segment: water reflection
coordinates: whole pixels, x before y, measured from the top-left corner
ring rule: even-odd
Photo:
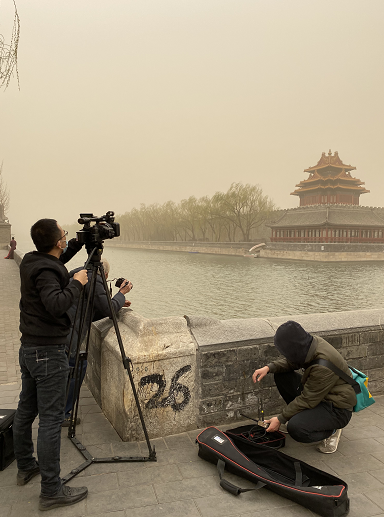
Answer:
[[[132,250],[117,248],[105,248],[104,255],[111,263],[110,278],[124,276],[133,282],[134,288],[128,296],[135,311],[148,318],[176,315],[205,315],[222,319],[260,317],[379,308],[384,307],[384,262],[356,263],[320,263],[263,259],[143,250]],[[71,261],[67,266],[74,267],[83,263],[85,255],[82,251],[81,256]]]

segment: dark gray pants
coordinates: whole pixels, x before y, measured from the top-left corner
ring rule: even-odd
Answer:
[[[346,409],[336,408],[331,402],[323,401],[314,408],[303,410],[292,417],[287,424],[287,428],[289,433],[296,441],[304,443],[311,443],[320,441],[331,436],[335,429],[339,429],[345,427],[349,422],[352,416],[352,412]],[[301,392],[303,388],[301,381],[301,375],[294,371],[290,372],[278,373],[274,375],[276,385],[281,395],[287,404],[294,400]]]
[[[18,406],[14,419],[13,430],[14,448],[18,469],[27,471],[36,467],[32,437],[32,423],[39,413],[39,425],[37,441],[37,451],[41,477],[41,496],[53,496],[61,489],[60,465],[61,425],[64,419],[64,407],[69,367],[64,345],[53,345],[51,346],[21,346],[19,356],[19,362],[22,375],[22,389]]]

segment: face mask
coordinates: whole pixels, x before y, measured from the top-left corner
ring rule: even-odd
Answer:
[[[64,253],[67,251],[68,247],[68,242],[66,239],[66,246],[63,250],[63,254]]]

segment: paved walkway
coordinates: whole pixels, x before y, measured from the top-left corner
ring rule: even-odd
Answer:
[[[87,499],[73,506],[51,510],[52,517],[210,517],[310,517],[316,514],[266,490],[245,493],[235,497],[222,490],[219,485],[215,467],[199,458],[194,440],[199,430],[153,440],[159,460],[155,463],[125,464],[103,464],[93,465],[71,481],[69,485],[88,486],[89,492]],[[351,506],[349,517],[384,517],[384,397],[377,397],[377,403],[356,416],[343,432],[338,451],[330,456],[317,453],[314,447],[298,444],[288,437],[284,452],[340,477],[348,483]],[[18,349],[18,312],[19,290],[17,265],[11,260],[0,260],[0,408],[16,408],[20,385],[17,365]],[[145,443],[126,443],[122,442],[97,405],[89,391],[85,386],[81,394],[81,423],[77,429],[77,437],[95,457],[119,455],[147,454]],[[0,473],[0,517],[33,517],[42,515],[37,508],[40,485],[39,476],[23,487],[16,486],[16,462]],[[69,439],[63,429],[61,462],[63,476],[84,461]],[[233,476],[227,477],[244,488],[251,483]],[[37,432],[37,422],[34,429],[35,439]]]

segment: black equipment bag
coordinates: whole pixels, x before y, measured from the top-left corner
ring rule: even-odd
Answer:
[[[0,409],[0,471],[4,470],[7,466],[11,464],[15,458],[14,454],[13,443],[13,433],[12,429],[15,412],[15,410],[11,409]]]
[[[259,425],[247,425],[224,431],[241,450],[241,443],[250,444],[254,444],[263,445],[277,449],[279,449],[285,446],[285,435],[279,431],[271,432],[267,433],[265,428]]]
[[[220,478],[220,485],[226,490],[235,495],[252,490],[257,490],[264,487],[303,506],[324,517],[340,517],[345,515],[349,512],[348,485],[340,479],[270,447],[262,445],[247,443],[237,440],[237,444],[225,433],[214,427],[208,427],[197,436],[196,440],[199,446],[199,457],[217,465]],[[236,486],[224,479],[224,468],[230,472],[245,478],[255,483],[255,488],[245,489]]]

